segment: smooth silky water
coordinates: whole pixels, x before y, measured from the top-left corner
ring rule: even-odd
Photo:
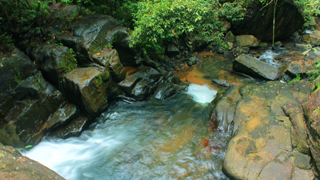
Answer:
[[[54,170],[62,176],[70,180],[81,180],[94,179],[98,180],[113,179],[222,179],[228,179],[222,172],[222,165],[226,143],[228,135],[221,132],[211,132],[209,127],[208,116],[212,106],[210,103],[216,94],[216,90],[212,90],[206,85],[202,86],[191,84],[187,93],[179,93],[165,100],[161,100],[153,98],[146,101],[130,103],[122,102],[118,102],[110,106],[107,112],[101,114],[96,123],[78,137],[69,138],[64,140],[46,137],[42,142],[31,150],[27,152],[27,156],[45,165]]]

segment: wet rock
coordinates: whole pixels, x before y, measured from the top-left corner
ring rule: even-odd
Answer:
[[[47,131],[51,131],[52,130],[63,126],[67,123],[71,121],[78,116],[79,116],[79,111],[77,107],[73,104],[70,103],[66,101],[64,102],[63,102],[57,110],[51,115],[49,117],[45,124],[45,128]]]
[[[108,32],[108,33],[106,37],[107,43],[112,47],[116,49],[119,54],[119,56],[121,63],[125,66],[137,66],[141,65],[142,61],[140,50],[135,48],[136,47],[130,47],[131,40],[130,39],[130,33],[128,28],[122,27],[117,27]]]
[[[100,50],[104,48],[108,44],[106,37],[109,32],[113,29],[121,25],[119,21],[110,16],[104,15],[95,14],[91,14],[81,18],[79,21],[69,24],[67,28],[69,32],[68,34],[57,35],[56,38],[57,42],[62,44],[71,48],[75,51],[76,58],[81,66],[84,66],[93,62],[91,55],[96,53]]]
[[[34,76],[28,78],[20,82],[19,84],[3,103],[6,105],[12,105],[7,108],[9,109],[6,113],[2,114],[4,118],[6,124],[10,124],[15,131],[19,136],[21,144],[33,145],[38,143],[45,134],[45,130],[44,125],[49,116],[56,111],[62,102],[66,101],[65,100],[61,93],[53,86],[47,82],[46,82],[40,72]],[[15,136],[12,131],[5,131],[10,132],[11,136],[16,140]],[[9,144],[11,145],[17,145],[16,144]],[[3,129],[6,130],[6,127]]]
[[[234,54],[247,54],[250,50],[250,48],[248,47],[235,47],[233,51]]]
[[[259,40],[255,37],[252,35],[238,35],[240,36],[235,36],[235,41],[237,45],[237,46],[242,47],[257,47],[259,44]]]
[[[179,55],[180,53],[179,49],[174,45],[175,44],[170,43],[167,48],[166,54],[170,57],[173,57]]]
[[[253,57],[243,54],[242,54],[235,59],[233,65],[233,70],[247,74],[251,76],[268,80],[274,80],[278,78],[279,74],[279,69],[268,64],[258,60]]]
[[[157,86],[159,79],[160,81],[161,74],[156,70],[152,68],[145,66],[139,66],[141,67],[137,68],[137,72],[127,76],[125,79],[118,84],[129,96],[133,97],[138,100],[142,100],[146,98],[149,95],[153,94]]]
[[[103,66],[107,68],[109,68],[112,78],[115,82],[119,82],[123,80],[125,78],[126,74],[126,72],[121,62],[120,61],[117,51],[118,50],[112,49],[104,48],[97,53],[93,55],[93,59],[94,59],[98,62]]]
[[[36,67],[35,66],[30,59],[30,58],[18,49],[14,47],[14,48],[10,57],[6,57],[0,54],[0,61],[1,59],[0,66],[0,91],[2,95],[5,91],[8,91],[14,89],[18,84],[18,83],[27,78],[31,76]]]
[[[248,85],[240,87],[231,86],[228,90],[224,90],[222,95],[219,95],[218,100],[213,100],[214,108],[210,115],[211,121],[219,120],[219,129],[230,132],[233,136],[228,144],[224,161],[223,168],[224,173],[232,179],[295,179],[299,178],[306,179],[313,179],[314,175],[310,161],[308,141],[307,131],[301,105],[307,100],[312,88],[310,82],[301,81],[288,84],[284,84],[277,82],[268,82],[264,85]]]
[[[108,105],[108,100],[109,96],[116,96],[120,93],[116,85],[112,80],[109,73],[105,68],[101,67],[80,67],[82,68],[77,68],[66,74],[63,78],[62,82],[64,93],[69,100],[80,108],[81,112],[85,113],[91,116],[94,116],[100,113],[106,109]]]
[[[42,73],[45,78],[51,83],[61,90],[61,82],[62,78],[64,75],[72,70],[77,67],[77,62],[72,53],[74,52],[65,46],[55,45],[44,45],[46,46],[41,46],[36,48],[31,52],[31,56],[32,58],[36,63],[38,68]]]
[[[256,36],[259,40],[266,41],[272,41],[273,23],[273,16],[274,2],[271,3],[262,10],[261,11],[262,6],[252,1],[248,1],[254,3],[246,3],[248,4],[252,4],[247,7],[246,17],[242,20],[238,21],[232,21],[232,32],[235,34],[250,34]],[[289,38],[292,34],[301,28],[304,23],[304,19],[302,15],[296,6],[292,3],[288,1],[283,0],[279,0],[277,4],[275,22],[276,22],[275,35],[275,40],[281,40]]]
[[[316,30],[311,34],[306,34],[302,36],[302,39],[305,43],[310,44],[314,46],[316,46],[320,45],[320,30]]]
[[[189,66],[193,65],[197,63],[198,59],[196,56],[191,56],[193,57],[189,58],[188,64]]]
[[[22,155],[19,151],[10,146],[5,146],[0,143],[0,179],[11,179],[36,180],[45,179],[64,180],[64,178],[63,178],[55,172],[51,170],[45,166]]]
[[[81,116],[79,116],[67,124],[63,127],[55,130],[50,133],[49,136],[59,138],[63,138],[65,139],[70,137],[79,136],[82,131],[93,121],[87,117]]]
[[[302,64],[302,63],[295,61],[291,62],[290,62],[285,72],[287,74],[293,78],[294,78],[298,75],[300,75],[300,77],[305,77],[308,73],[310,71],[315,69],[315,68],[312,64],[307,61]]]

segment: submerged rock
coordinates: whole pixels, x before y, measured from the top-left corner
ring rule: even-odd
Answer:
[[[235,59],[233,63],[233,70],[236,71],[244,73],[257,78],[260,78],[268,80],[274,80],[278,78],[279,74],[280,73],[278,68],[275,67],[263,62],[256,59],[255,58],[248,55],[242,54]]]
[[[36,161],[32,160],[27,157],[23,156],[19,151],[14,148],[10,146],[5,146],[0,143],[0,179],[6,180],[4,179],[29,180],[40,180],[44,179],[51,180],[65,180],[60,175],[41,164]]]
[[[218,129],[230,132],[233,136],[229,143],[227,148],[223,166],[223,171],[232,179],[314,179],[314,174],[311,168],[311,159],[309,155],[310,150],[309,147],[307,130],[301,104],[307,101],[312,88],[310,82],[301,81],[288,84],[284,84],[277,82],[268,82],[264,85],[248,85],[239,87],[233,86],[228,89],[213,102],[216,105],[210,115],[211,121],[219,121]]]

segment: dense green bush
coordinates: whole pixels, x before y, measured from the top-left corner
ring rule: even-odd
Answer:
[[[208,41],[220,42],[224,32],[223,23],[224,20],[242,19],[244,10],[240,4],[236,2],[232,3],[225,3],[221,5],[218,0],[145,0],[137,3],[138,12],[134,13],[135,27],[131,37],[132,39],[132,45],[137,45],[142,47],[145,53],[155,53],[157,57],[163,55],[164,51],[163,46],[166,42],[174,41],[180,37],[187,35],[196,37],[200,37],[205,40]]]

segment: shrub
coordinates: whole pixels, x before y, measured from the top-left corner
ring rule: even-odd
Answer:
[[[243,18],[243,9],[238,2],[220,4],[218,0],[146,0],[137,3],[137,9],[140,9],[134,14],[135,28],[131,37],[132,45],[137,45],[142,47],[145,53],[150,52],[159,57],[163,56],[164,50],[162,46],[167,42],[173,41],[182,36],[188,35],[193,36],[200,37],[207,41],[219,42],[223,36],[223,20],[229,20]]]

